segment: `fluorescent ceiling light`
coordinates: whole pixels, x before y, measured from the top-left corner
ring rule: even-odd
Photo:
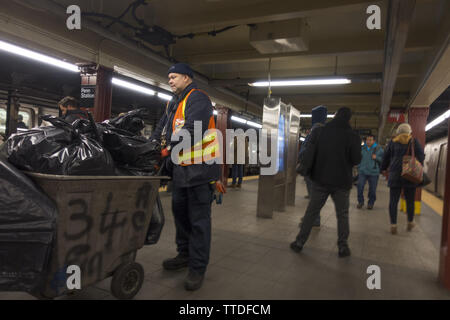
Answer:
[[[312,118],[312,115],[310,114],[302,114],[301,113],[300,118]],[[334,118],[334,114],[329,114],[328,113],[327,118]]]
[[[173,96],[165,94],[160,92],[159,93],[158,91],[157,96],[160,98],[164,100],[169,101],[173,98],[171,97]]]
[[[278,81],[274,81],[270,82],[271,87],[282,86],[297,86],[320,85],[328,85],[347,84],[351,83],[351,79],[341,78],[334,79],[326,79],[294,80]],[[260,87],[269,87],[269,82],[267,81],[261,81],[248,84],[251,86]]]
[[[155,95],[156,92],[152,90],[135,84],[125,81],[121,80],[117,78],[112,78],[112,83],[118,86],[119,86],[135,91],[143,93],[149,95]]]
[[[450,109],[443,114],[438,117],[434,120],[428,124],[427,125],[425,129],[425,131],[427,131],[444,121],[448,118],[450,117]]]
[[[0,42],[0,50],[2,50],[14,54],[27,58],[37,61],[55,66],[64,69],[74,72],[79,72],[78,66],[41,54],[27,49],[23,48],[1,41]]]
[[[247,120],[234,116],[231,116],[231,120],[242,123],[247,123]]]
[[[247,121],[247,125],[261,129],[262,127],[263,126],[259,124],[251,121]]]
[[[304,137],[300,137],[300,141],[305,141],[305,138]]]

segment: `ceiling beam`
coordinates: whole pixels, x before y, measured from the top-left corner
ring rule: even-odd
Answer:
[[[319,15],[333,14],[361,9],[361,14],[364,14],[367,7],[372,4],[382,5],[382,1],[348,0],[342,0],[338,1],[332,0],[301,1],[295,0],[289,0],[277,1],[273,0],[256,3],[247,4],[246,1],[241,1],[239,7],[234,4],[221,10],[214,8],[204,10],[200,9],[191,11],[194,13],[185,12],[180,16],[174,17],[168,21],[160,21],[166,28],[172,32],[186,30],[186,26],[193,30],[197,30],[214,26],[218,28],[225,26],[236,25],[260,23],[270,21],[280,21],[284,20],[308,17]]]
[[[256,49],[247,49],[230,51],[222,50],[219,52],[210,52],[190,53],[183,49],[179,54],[175,51],[174,56],[181,61],[185,61],[193,66],[204,65],[232,63],[267,61],[270,57],[274,60],[292,57],[316,57],[337,56],[341,57],[368,54],[383,54],[383,38],[379,36],[372,36],[370,37],[351,37],[335,39],[317,40],[311,39],[308,51],[273,54],[260,54]],[[422,32],[419,34],[415,34],[413,39],[409,39],[405,47],[405,52],[412,52],[428,50],[432,48],[432,40],[429,36],[429,32]]]
[[[414,11],[416,0],[390,0],[388,9],[387,24],[384,58],[384,66],[381,93],[381,101],[380,120],[378,133],[379,135],[378,140],[381,141],[381,136],[382,136],[390,106],[397,78],[398,73],[408,34],[409,27]]]
[[[411,98],[408,104],[408,107],[428,107],[440,96],[442,92],[446,90],[450,84],[450,2],[445,0],[442,12],[444,13],[438,29],[439,30],[433,47],[424,60],[419,75],[413,84],[411,90]]]

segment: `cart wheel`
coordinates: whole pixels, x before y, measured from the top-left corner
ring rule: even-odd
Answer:
[[[141,287],[144,279],[144,270],[142,266],[138,263],[134,262],[130,262],[123,264],[117,268],[113,275],[111,285],[111,292],[113,296],[119,299],[131,299],[137,294]]]

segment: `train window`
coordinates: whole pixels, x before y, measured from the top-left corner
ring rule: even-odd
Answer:
[[[27,108],[21,108],[19,109],[19,113],[23,118],[22,122],[23,121],[28,128],[29,128],[33,127],[32,122],[32,118],[31,111]],[[6,124],[7,112],[5,107],[1,106],[0,107],[0,133],[5,135],[6,131]]]
[[[26,109],[20,108],[19,111],[19,115],[22,115],[24,124],[29,128],[33,127],[32,122],[31,112],[30,111]]]
[[[6,130],[6,108],[2,107],[0,107],[0,132],[1,134],[5,134]]]

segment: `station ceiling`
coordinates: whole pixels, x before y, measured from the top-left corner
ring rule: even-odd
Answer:
[[[176,61],[189,63],[201,78],[201,85],[220,103],[240,111],[260,117],[268,89],[249,86],[249,82],[268,79],[269,67],[272,80],[315,77],[344,76],[352,80],[351,84],[330,86],[272,87],[272,95],[281,97],[283,102],[292,104],[303,113],[309,113],[314,106],[326,105],[332,114],[341,106],[349,106],[356,113],[351,124],[357,129],[370,129],[376,135],[382,123],[382,139],[389,137],[394,125],[386,122],[381,115],[391,108],[405,109],[412,107],[428,106],[450,85],[448,75],[442,75],[442,68],[450,68],[449,29],[449,2],[444,0],[387,1],[333,0],[300,1],[296,0],[188,0],[113,1],[99,0],[13,0],[0,8],[0,24],[5,15],[34,26],[45,33],[53,33],[53,38],[45,43],[36,43],[27,31],[9,29],[0,32],[9,38],[38,48],[51,47],[69,60],[91,60],[121,67],[149,78],[153,84],[164,87],[167,66]],[[283,30],[283,23],[299,18],[306,27],[300,38],[307,41],[307,48],[303,51],[284,52],[276,48],[265,54],[252,45],[250,35],[269,22],[283,33],[293,30]],[[80,6],[83,14],[81,31],[68,31],[62,22],[68,15],[62,10],[75,3]],[[372,4],[381,8],[381,30],[369,30],[365,24],[369,16],[365,11]],[[136,50],[123,47],[88,27],[82,26],[87,21],[111,34],[136,44]],[[139,50],[146,50],[166,61],[150,62]],[[309,118],[302,118],[302,128],[309,128]],[[111,19],[122,15],[120,21]],[[60,44],[55,39],[66,39]]]

